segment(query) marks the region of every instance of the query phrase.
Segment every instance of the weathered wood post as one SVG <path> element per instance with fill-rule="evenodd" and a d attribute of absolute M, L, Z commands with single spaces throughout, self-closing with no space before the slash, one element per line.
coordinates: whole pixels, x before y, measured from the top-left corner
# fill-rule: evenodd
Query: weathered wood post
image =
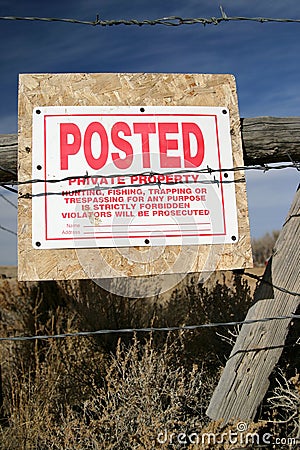
<path fill-rule="evenodd" d="M 241 118 L 241 131 L 243 143 L 244 161 L 246 166 L 255 164 L 259 164 L 281 162 L 293 160 L 299 161 L 300 157 L 300 117 L 258 117 L 254 118 Z M 0 182 L 9 181 L 16 181 L 17 167 L 18 139 L 17 134 L 2 134 L 0 137 L 0 165 L 6 172 L 0 170 Z"/>
<path fill-rule="evenodd" d="M 211 400 L 207 413 L 210 418 L 216 420 L 222 419 L 227 423 L 230 419 L 249 420 L 254 420 L 258 408 L 264 397 L 269 386 L 269 377 L 281 355 L 290 324 L 292 319 L 284 319 L 243 325 L 234 347 Z M 275 246 L 275 252 L 266 269 L 263 280 L 271 284 L 262 281 L 255 293 L 256 303 L 250 309 L 245 320 L 286 316 L 295 313 L 300 302 L 300 297 L 294 294 L 300 291 L 300 223 L 299 219 L 300 207 L 300 185 L 287 218 Z M 291 293 L 280 291 L 271 285 L 283 287 Z"/>

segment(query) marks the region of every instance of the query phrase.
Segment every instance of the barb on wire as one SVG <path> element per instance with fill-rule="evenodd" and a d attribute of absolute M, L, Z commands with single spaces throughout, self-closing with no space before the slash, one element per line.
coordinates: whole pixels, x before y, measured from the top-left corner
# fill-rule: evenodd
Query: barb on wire
<path fill-rule="evenodd" d="M 16 209 L 17 209 L 17 206 L 3 195 L 4 194 L 0 194 L 0 197 L 13 207 Z"/>
<path fill-rule="evenodd" d="M 287 155 L 291 163 L 293 163 L 296 167 L 299 172 L 300 170 L 300 162 L 298 162 L 294 161 L 288 151 L 285 151 L 285 152 Z"/>
<path fill-rule="evenodd" d="M 0 341 L 28 341 L 33 340 L 54 339 L 70 337 L 85 337 L 97 335 L 114 334 L 142 333 L 149 332 L 162 332 L 185 331 L 191 331 L 199 329 L 240 325 L 240 324 L 249 325 L 255 323 L 272 321 L 277 320 L 300 319 L 300 315 L 296 315 L 292 314 L 287 316 L 270 317 L 257 319 L 252 319 L 241 321 L 217 323 L 213 323 L 194 325 L 167 327 L 130 328 L 122 329 L 106 329 L 94 331 L 86 331 L 70 333 L 65 333 L 50 335 L 19 336 L 14 336 L 0 337 Z"/>
<path fill-rule="evenodd" d="M 0 230 L 2 230 L 12 234 L 16 236 L 17 236 L 17 233 L 16 232 L 11 230 L 7 228 L 2 226 L 1 224 L 0 226 Z"/>
<path fill-rule="evenodd" d="M 227 15 L 222 6 L 220 7 L 221 17 L 208 17 L 186 18 L 175 16 L 170 16 L 154 19 L 146 19 L 142 20 L 132 19 L 122 19 L 104 20 L 97 14 L 95 20 L 84 20 L 71 18 L 49 17 L 37 17 L 15 16 L 1 16 L 0 20 L 7 21 L 26 21 L 57 22 L 93 26 L 108 27 L 124 25 L 127 26 L 153 26 L 158 25 L 172 27 L 176 27 L 186 25 L 218 25 L 223 22 L 249 22 L 266 23 L 270 22 L 277 23 L 300 23 L 300 19 L 288 18 L 251 17 L 241 16 L 231 16 Z"/>
<path fill-rule="evenodd" d="M 267 280 L 264 279 L 263 276 L 259 276 L 248 272 L 243 272 L 243 275 L 261 282 L 265 284 L 269 285 L 273 288 L 287 294 L 294 296 L 300 296 L 300 292 L 294 292 L 287 289 L 286 288 L 275 285 L 271 282 Z"/>

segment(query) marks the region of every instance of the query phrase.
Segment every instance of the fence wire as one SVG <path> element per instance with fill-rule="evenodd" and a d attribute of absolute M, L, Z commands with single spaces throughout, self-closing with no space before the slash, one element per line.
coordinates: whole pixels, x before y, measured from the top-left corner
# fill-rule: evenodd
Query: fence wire
<path fill-rule="evenodd" d="M 16 236 L 17 236 L 17 233 L 16 232 L 1 225 L 0 226 L 0 230 L 7 232 Z"/>
<path fill-rule="evenodd" d="M 117 334 L 147 333 L 158 332 L 191 331 L 207 328 L 226 327 L 240 325 L 248 325 L 279 320 L 285 320 L 300 319 L 300 315 L 291 314 L 293 315 L 271 317 L 256 319 L 252 319 L 241 321 L 224 322 L 182 326 L 166 327 L 131 328 L 119 329 L 107 329 L 92 331 L 88 331 L 64 333 L 49 335 L 16 336 L 0 337 L 0 342 L 7 341 L 23 341 L 57 339 L 71 337 L 86 337 L 98 335 Z"/>
<path fill-rule="evenodd" d="M 0 198 L 1 198 L 10 205 L 14 208 L 17 209 L 17 206 L 2 194 L 0 194 Z"/>
<path fill-rule="evenodd" d="M 300 23 L 300 19 L 288 18 L 253 17 L 239 16 L 231 16 L 227 14 L 222 6 L 220 6 L 220 11 L 221 15 L 218 17 L 190 17 L 170 16 L 154 19 L 145 19 L 141 20 L 132 18 L 130 19 L 118 19 L 106 20 L 101 18 L 99 14 L 97 14 L 94 20 L 85 20 L 72 18 L 50 17 L 39 17 L 17 16 L 1 16 L 0 20 L 5 21 L 22 21 L 55 23 L 68 23 L 70 24 L 106 27 L 121 26 L 136 26 L 140 27 L 145 26 L 153 26 L 157 25 L 171 27 L 175 27 L 191 25 L 200 25 L 204 26 L 211 25 L 219 25 L 224 22 L 254 22 L 263 24 L 268 23 L 293 23 L 298 24 Z"/>
<path fill-rule="evenodd" d="M 274 170 L 279 170 L 293 168 L 299 171 L 300 167 L 300 162 L 292 161 L 294 162 L 275 165 L 270 165 L 266 164 L 246 166 L 240 166 L 228 168 L 212 168 L 208 166 L 203 169 L 186 169 L 164 172 L 163 173 L 150 171 L 138 173 L 127 173 L 123 175 L 125 178 L 136 177 L 148 177 L 150 180 L 141 183 L 129 184 L 119 184 L 107 186 L 96 184 L 87 188 L 75 189 L 71 192 L 82 192 L 87 190 L 98 189 L 105 190 L 112 189 L 122 189 L 135 187 L 158 186 L 159 189 L 163 185 L 177 185 L 198 183 L 201 184 L 217 184 L 217 185 L 229 183 L 245 183 L 246 181 L 244 177 L 231 180 L 227 180 L 228 172 L 241 172 L 253 170 L 260 171 L 264 173 Z M 121 174 L 103 175 L 90 175 L 86 174 L 70 176 L 58 179 L 30 179 L 23 181 L 16 181 L 12 180 L 3 182 L 0 182 L 0 186 L 13 192 L 17 193 L 18 191 L 8 186 L 20 186 L 44 183 L 55 184 L 67 181 L 83 179 L 88 180 L 94 179 L 98 181 L 117 178 Z M 189 181 L 188 179 L 179 181 L 162 180 L 160 177 L 169 176 L 176 176 L 181 175 L 186 177 L 192 174 L 198 174 L 211 175 L 217 173 L 221 174 L 224 173 L 224 178 L 208 180 L 203 180 Z M 62 195 L 62 192 L 42 192 L 37 194 L 25 193 L 27 194 L 20 194 L 19 198 L 30 198 L 48 195 Z M 4 172 L 8 171 L 0 166 L 0 170 Z"/>
<path fill-rule="evenodd" d="M 106 27 L 121 26 L 153 26 L 157 25 L 171 27 L 177 27 L 185 25 L 219 25 L 224 22 L 254 22 L 263 24 L 268 23 L 289 23 L 300 24 L 300 19 L 288 18 L 280 18 L 233 16 L 228 15 L 221 5 L 219 17 L 203 17 L 187 18 L 176 16 L 169 16 L 151 20 L 124 19 L 104 20 L 98 14 L 94 20 L 83 20 L 71 18 L 64 18 L 13 16 L 0 16 L 1 21 L 22 21 L 55 23 L 56 22 L 83 25 Z M 300 315 L 294 314 L 287 316 L 270 317 L 250 320 L 215 323 L 182 326 L 115 329 L 110 329 L 49 335 L 15 336 L 0 337 L 0 341 L 26 341 L 52 339 L 59 339 L 69 337 L 85 337 L 99 335 L 133 333 L 192 331 L 206 328 L 227 327 L 239 325 L 250 325 L 256 323 L 280 320 L 289 320 L 300 319 Z M 298 170 L 300 166 L 298 162 L 292 162 L 292 164 L 285 164 L 278 166 L 265 165 L 236 167 L 228 169 L 214 169 L 207 167 L 206 169 L 189 171 L 188 170 L 165 173 L 163 175 L 171 175 L 187 173 L 204 173 L 208 174 L 234 171 L 259 170 L 265 172 L 273 169 L 277 170 L 294 167 Z M 104 177 L 97 175 L 90 176 L 86 174 L 85 176 L 69 177 L 58 180 L 35 179 L 18 182 L 12 180 L 8 182 L 1 182 L 0 186 L 14 193 L 18 193 L 18 191 L 9 186 L 19 186 L 38 183 L 57 183 L 79 178 L 114 178 L 119 175 L 112 175 Z M 274 285 L 261 277 L 244 271 L 244 275 L 265 283 L 289 295 L 299 296 L 300 293 L 291 291 L 279 286 Z M 143 183 L 139 185 L 123 185 L 106 187 L 94 186 L 94 188 L 107 189 L 119 189 L 142 186 L 168 184 L 183 184 L 179 182 L 169 183 L 155 181 L 147 183 Z M 200 180 L 196 182 L 208 183 L 245 182 L 244 178 L 233 180 Z M 126 174 L 126 177 L 135 176 L 144 176 L 155 177 L 159 173 L 147 172 L 139 174 Z M 0 170 L 16 177 L 16 172 L 4 168 L 0 166 Z M 0 225 L 1 230 L 17 235 L 14 231 Z M 42 193 L 34 195 L 59 195 L 61 193 Z M 33 197 L 32 193 L 19 196 L 29 198 Z M 16 206 L 1 195 L 1 196 L 15 207 Z M 298 340 L 295 345 L 299 344 Z"/>
<path fill-rule="evenodd" d="M 274 289 L 278 290 L 289 295 L 291 295 L 297 297 L 299 296 L 300 298 L 300 292 L 297 292 L 291 291 L 283 287 L 282 287 L 275 285 L 271 282 L 263 278 L 263 276 L 259 276 L 251 273 L 245 272 L 243 272 L 243 275 L 253 279 L 255 279 L 255 280 L 268 285 Z"/>

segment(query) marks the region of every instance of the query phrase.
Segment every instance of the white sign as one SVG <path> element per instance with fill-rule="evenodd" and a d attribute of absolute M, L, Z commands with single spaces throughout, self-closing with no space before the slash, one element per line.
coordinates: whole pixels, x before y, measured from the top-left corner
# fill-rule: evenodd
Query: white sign
<path fill-rule="evenodd" d="M 233 243 L 238 242 L 238 230 L 230 132 L 229 111 L 223 107 L 141 107 L 137 106 L 119 107 L 50 107 L 35 108 L 33 115 L 33 179 L 43 180 L 33 184 L 32 215 L 32 241 L 35 249 L 61 248 L 190 245 Z"/>

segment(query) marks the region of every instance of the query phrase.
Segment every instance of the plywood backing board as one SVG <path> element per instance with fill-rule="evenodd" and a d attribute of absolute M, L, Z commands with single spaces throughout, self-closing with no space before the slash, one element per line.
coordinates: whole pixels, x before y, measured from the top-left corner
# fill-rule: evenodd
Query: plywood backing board
<path fill-rule="evenodd" d="M 21 74 L 19 80 L 19 112 L 18 149 L 19 181 L 32 180 L 32 116 L 34 108 L 46 106 L 179 106 L 216 106 L 229 108 L 234 167 L 243 166 L 241 135 L 235 79 L 232 75 L 186 74 L 101 73 L 83 74 Z M 25 184 L 20 186 L 18 242 L 18 280 L 33 280 L 135 277 L 162 274 L 197 272 L 252 267 L 252 260 L 246 191 L 243 171 L 236 171 L 234 179 L 242 181 L 235 183 L 238 220 L 239 238 L 237 243 L 191 246 L 143 247 L 76 249 L 34 249 L 32 245 L 32 218 L 31 211 L 32 199 L 23 196 L 31 193 L 31 184 Z"/>

